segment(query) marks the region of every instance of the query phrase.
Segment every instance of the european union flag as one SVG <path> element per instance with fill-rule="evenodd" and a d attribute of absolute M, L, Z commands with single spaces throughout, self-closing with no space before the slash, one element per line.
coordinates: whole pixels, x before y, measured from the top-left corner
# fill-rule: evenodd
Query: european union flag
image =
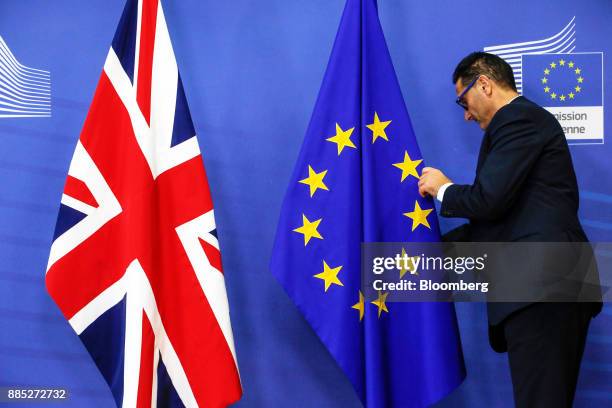
<path fill-rule="evenodd" d="M 522 60 L 523 88 L 523 94 L 536 103 L 545 107 L 599 107 L 603 106 L 603 84 L 602 79 L 603 53 L 564 53 L 562 54 L 551 54 L 523 55 Z"/>
<path fill-rule="evenodd" d="M 360 246 L 362 242 L 426 242 L 439 240 L 439 229 L 432 199 L 419 197 L 417 183 L 423 163 L 381 28 L 375 0 L 347 0 L 323 82 L 281 212 L 271 263 L 271 269 L 348 377 L 365 405 L 371 407 L 387 406 L 422 407 L 434 403 L 460 384 L 465 375 L 454 307 L 447 303 L 387 303 L 387 293 L 381 292 L 374 301 L 366 301 L 360 289 Z"/>

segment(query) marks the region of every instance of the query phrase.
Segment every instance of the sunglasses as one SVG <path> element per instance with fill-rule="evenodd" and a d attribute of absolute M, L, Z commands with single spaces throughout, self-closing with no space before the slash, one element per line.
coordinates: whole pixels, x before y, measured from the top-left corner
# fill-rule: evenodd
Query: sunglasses
<path fill-rule="evenodd" d="M 480 75 L 478 75 L 473 79 L 461 93 L 457 98 L 455 102 L 465 110 L 469 109 L 467 104 L 463 98 L 466 93 L 471 89 L 478 79 L 479 79 Z"/>

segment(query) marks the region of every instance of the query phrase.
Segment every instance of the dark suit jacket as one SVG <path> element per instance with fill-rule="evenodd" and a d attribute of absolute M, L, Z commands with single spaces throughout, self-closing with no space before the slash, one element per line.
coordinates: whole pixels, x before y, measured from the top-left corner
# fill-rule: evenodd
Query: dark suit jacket
<path fill-rule="evenodd" d="M 577 216 L 579 201 L 577 182 L 567 142 L 561 127 L 552 114 L 523 97 L 518 97 L 495 114 L 485 132 L 479 154 L 475 180 L 472 185 L 451 185 L 445 192 L 441 208 L 441 216 L 467 218 L 470 222 L 447 235 L 445 240 L 480 242 L 509 242 L 520 241 L 547 242 L 588 241 Z M 512 313 L 528 305 L 524 303 L 488 303 L 489 323 L 495 326 Z M 595 315 L 601 307 L 599 303 L 593 307 Z M 525 284 L 533 285 L 537 280 Z"/>

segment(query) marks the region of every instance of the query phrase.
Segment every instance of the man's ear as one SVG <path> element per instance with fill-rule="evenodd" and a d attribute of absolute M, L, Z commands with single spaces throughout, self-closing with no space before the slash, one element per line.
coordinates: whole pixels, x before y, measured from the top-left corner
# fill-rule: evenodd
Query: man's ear
<path fill-rule="evenodd" d="M 493 85 L 491 79 L 484 75 L 483 75 L 479 78 L 478 83 L 478 85 L 479 91 L 483 92 L 485 95 L 490 96 L 492 92 L 492 87 Z"/>

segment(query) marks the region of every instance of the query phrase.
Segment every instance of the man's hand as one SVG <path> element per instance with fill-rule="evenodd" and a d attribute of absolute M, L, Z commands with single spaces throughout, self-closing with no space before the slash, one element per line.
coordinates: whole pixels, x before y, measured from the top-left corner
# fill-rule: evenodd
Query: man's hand
<path fill-rule="evenodd" d="M 418 182 L 419 190 L 420 195 L 425 197 L 426 193 L 435 198 L 437 195 L 439 188 L 443 185 L 447 183 L 451 183 L 451 180 L 447 177 L 439 170 L 435 168 L 430 167 L 426 167 L 422 169 L 422 174 Z"/>

